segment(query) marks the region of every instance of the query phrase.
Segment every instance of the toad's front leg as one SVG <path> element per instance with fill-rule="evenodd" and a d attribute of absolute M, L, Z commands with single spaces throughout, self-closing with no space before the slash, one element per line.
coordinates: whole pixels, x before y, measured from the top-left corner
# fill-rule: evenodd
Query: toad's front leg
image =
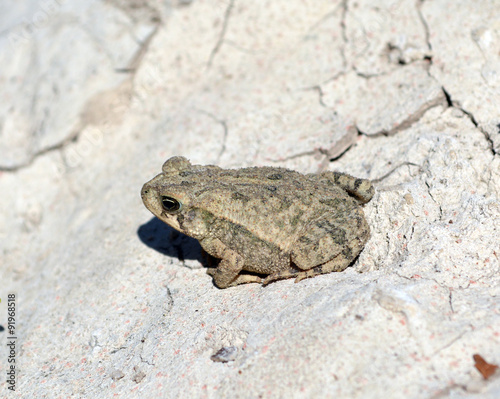
<path fill-rule="evenodd" d="M 218 265 L 216 269 L 212 268 L 208 270 L 208 274 L 212 276 L 216 286 L 222 289 L 242 284 L 255 282 L 259 283 L 263 280 L 260 277 L 251 275 L 240 275 L 241 270 L 243 269 L 244 261 L 243 257 L 233 250 L 228 247 L 218 239 L 214 238 L 208 238 L 200 241 L 201 245 L 206 252 L 215 257 L 221 259 L 220 263 Z"/>

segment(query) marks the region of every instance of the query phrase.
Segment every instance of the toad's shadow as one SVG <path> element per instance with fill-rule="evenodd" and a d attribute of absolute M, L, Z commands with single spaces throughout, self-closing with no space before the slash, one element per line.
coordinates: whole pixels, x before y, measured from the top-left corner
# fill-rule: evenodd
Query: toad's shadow
<path fill-rule="evenodd" d="M 202 256 L 202 250 L 198 241 L 179 232 L 161 221 L 154 216 L 150 221 L 142 225 L 138 229 L 137 234 L 142 242 L 151 248 L 167 256 L 176 257 L 181 261 L 188 260 L 197 260 L 204 266 L 205 262 Z"/>

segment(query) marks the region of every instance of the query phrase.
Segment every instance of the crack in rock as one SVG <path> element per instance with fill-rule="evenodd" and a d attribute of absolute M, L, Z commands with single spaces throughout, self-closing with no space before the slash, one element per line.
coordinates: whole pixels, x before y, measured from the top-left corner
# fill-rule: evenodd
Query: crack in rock
<path fill-rule="evenodd" d="M 226 9 L 223 21 L 222 29 L 217 42 L 211 52 L 209 58 L 207 62 L 207 69 L 210 69 L 213 63 L 215 57 L 219 51 L 224 41 L 228 25 L 232 10 L 234 6 L 234 0 L 230 0 L 230 1 Z"/>
<path fill-rule="evenodd" d="M 228 137 L 228 129 L 227 122 L 224 120 L 218 118 L 218 117 L 211 113 L 207 111 L 201 109 L 197 109 L 197 111 L 208 116 L 216 122 L 220 124 L 222 126 L 223 130 L 223 135 L 221 147 L 216 157 L 216 162 L 214 163 L 219 164 L 222 157 L 226 150 L 227 141 Z"/>
<path fill-rule="evenodd" d="M 449 106 L 454 108 L 462 112 L 471 122 L 484 136 L 488 144 L 489 149 L 494 157 L 495 156 L 498 155 L 498 151 L 495 148 L 495 144 L 493 140 L 487 130 L 483 128 L 477 120 L 472 112 L 467 110 L 461 106 L 458 102 L 454 101 L 448 90 L 443 87 L 443 92 L 445 96 L 447 102 Z M 499 130 L 500 135 L 500 123 L 498 126 Z"/>

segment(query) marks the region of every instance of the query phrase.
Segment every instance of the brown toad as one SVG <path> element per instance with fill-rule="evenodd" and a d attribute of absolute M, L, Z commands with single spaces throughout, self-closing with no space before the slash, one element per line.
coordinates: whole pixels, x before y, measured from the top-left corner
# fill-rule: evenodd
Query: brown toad
<path fill-rule="evenodd" d="M 369 201 L 375 192 L 370 181 L 335 172 L 304 175 L 288 169 L 273 167 L 255 167 L 240 169 L 223 169 L 216 166 L 192 165 L 185 157 L 172 157 L 163 164 L 163 172 L 145 184 L 141 193 L 144 204 L 158 218 L 179 231 L 198 240 L 207 253 L 221 260 L 216 269 L 208 269 L 219 289 L 251 282 L 267 283 L 280 279 L 295 277 L 297 281 L 320 274 L 344 270 L 358 256 L 371 234 L 360 205 Z M 264 279 L 257 275 L 266 275 Z"/>

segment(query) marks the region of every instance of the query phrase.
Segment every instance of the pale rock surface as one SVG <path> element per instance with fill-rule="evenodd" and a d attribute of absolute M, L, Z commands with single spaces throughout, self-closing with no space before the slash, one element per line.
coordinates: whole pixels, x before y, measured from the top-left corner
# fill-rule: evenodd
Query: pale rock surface
<path fill-rule="evenodd" d="M 6 295 L 17 292 L 18 376 L 15 394 L 6 390 L 7 331 L 0 331 L 0 397 L 248 398 L 305 397 L 366 398 L 499 398 L 499 373 L 485 380 L 474 367 L 472 356 L 479 352 L 489 363 L 500 364 L 500 189 L 498 57 L 499 2 L 447 1 L 417 2 L 287 1 L 131 1 L 53 2 L 47 21 L 14 49 L 9 39 L 33 19 L 41 4 L 26 0 L 2 6 L 0 49 L 2 90 L 0 149 L 0 325 L 6 327 Z M 295 284 L 290 279 L 263 287 L 253 284 L 219 291 L 203 268 L 199 244 L 160 223 L 145 209 L 139 195 L 142 184 L 158 173 L 164 160 L 173 155 L 184 155 L 196 163 L 214 163 L 224 167 L 263 165 L 285 166 L 304 172 L 339 170 L 376 181 L 377 194 L 364 208 L 373 235 L 357 261 L 344 272 L 324 275 Z"/>
<path fill-rule="evenodd" d="M 471 8 L 467 0 L 457 1 L 450 0 L 439 2 L 424 2 L 421 10 L 429 29 L 429 39 L 433 50 L 434 60 L 430 73 L 442 84 L 454 105 L 470 114 L 478 128 L 482 130 L 497 154 L 500 150 L 500 123 L 498 119 L 498 111 L 500 107 L 500 19 L 490 17 L 498 13 L 498 3 L 493 0 L 484 2 L 480 6 L 476 5 Z M 447 10 L 446 15 L 441 14 L 443 9 Z M 451 15 L 455 18 L 452 23 L 450 19 Z"/>
<path fill-rule="evenodd" d="M 132 68 L 144 45 L 155 31 L 158 21 L 151 16 L 135 20 L 134 15 L 111 5 L 119 2 L 85 1 L 69 2 L 60 0 L 42 1 L 27 0 L 3 6 L 1 10 L 0 60 L 2 67 L 0 90 L 3 105 L 0 111 L 0 151 L 2 155 L 0 166 L 6 170 L 29 164 L 35 156 L 51 149 L 56 149 L 78 136 L 78 132 L 85 124 L 96 122 L 88 119 L 87 107 L 95 107 L 95 102 L 100 102 L 99 95 L 109 90 L 116 90 L 128 77 L 126 72 Z M 105 102 L 101 106 L 110 106 Z"/>

